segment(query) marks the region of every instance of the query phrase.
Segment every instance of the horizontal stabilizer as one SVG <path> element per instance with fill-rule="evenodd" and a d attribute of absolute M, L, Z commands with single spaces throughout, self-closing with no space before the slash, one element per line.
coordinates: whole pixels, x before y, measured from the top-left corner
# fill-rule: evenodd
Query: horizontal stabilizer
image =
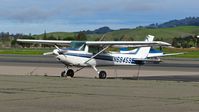
<path fill-rule="evenodd" d="M 158 50 L 152 49 L 151 50 L 148 56 L 150 58 L 154 57 L 158 57 L 171 56 L 178 55 L 185 54 L 185 52 L 175 53 L 164 54 L 163 52 Z"/>
<path fill-rule="evenodd" d="M 161 60 L 159 59 L 134 59 L 135 61 L 139 61 L 152 62 L 161 62 Z"/>
<path fill-rule="evenodd" d="M 173 53 L 167 54 L 163 54 L 163 56 L 171 56 L 176 55 L 185 54 L 185 52 L 181 52 L 183 53 Z"/>

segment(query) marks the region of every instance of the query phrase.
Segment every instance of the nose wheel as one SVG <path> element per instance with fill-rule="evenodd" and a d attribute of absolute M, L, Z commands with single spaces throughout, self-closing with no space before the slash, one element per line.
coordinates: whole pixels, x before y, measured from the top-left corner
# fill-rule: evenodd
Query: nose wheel
<path fill-rule="evenodd" d="M 61 77 L 68 77 L 66 76 L 74 77 L 74 71 L 71 69 L 66 70 L 68 71 L 64 71 L 61 73 Z"/>

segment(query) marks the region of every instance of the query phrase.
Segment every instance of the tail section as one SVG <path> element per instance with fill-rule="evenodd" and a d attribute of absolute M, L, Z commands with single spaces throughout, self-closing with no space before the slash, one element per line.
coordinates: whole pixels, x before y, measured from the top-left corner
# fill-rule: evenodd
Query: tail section
<path fill-rule="evenodd" d="M 154 38 L 154 36 L 150 35 L 149 35 L 145 38 L 145 42 L 153 42 Z"/>
<path fill-rule="evenodd" d="M 149 53 L 150 49 L 150 47 L 140 47 L 142 48 L 138 48 L 137 50 L 134 58 L 143 59 L 147 57 Z"/>
<path fill-rule="evenodd" d="M 140 59 L 144 59 L 147 58 L 148 55 L 150 51 L 151 47 L 139 47 L 141 48 L 137 48 L 137 50 L 135 54 L 136 54 L 135 57 L 136 58 Z M 148 35 L 145 39 L 146 42 L 152 42 L 154 38 L 154 36 L 150 35 Z"/>

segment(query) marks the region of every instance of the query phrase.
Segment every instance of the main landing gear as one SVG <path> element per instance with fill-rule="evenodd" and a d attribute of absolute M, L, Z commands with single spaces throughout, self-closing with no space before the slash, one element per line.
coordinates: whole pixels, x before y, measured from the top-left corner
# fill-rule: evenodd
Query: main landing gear
<path fill-rule="evenodd" d="M 99 79 L 106 79 L 107 77 L 107 75 L 105 71 L 100 71 L 99 74 Z"/>
<path fill-rule="evenodd" d="M 98 73 L 99 77 L 99 79 L 106 79 L 107 77 L 107 73 L 104 71 L 98 71 L 96 67 L 94 66 L 91 67 Z"/>
<path fill-rule="evenodd" d="M 86 67 L 82 67 L 78 69 L 75 71 L 73 69 L 69 69 L 67 65 L 66 68 L 62 73 L 61 71 L 61 77 L 68 77 L 66 76 L 74 77 L 74 74 L 79 71 L 83 69 L 84 68 Z"/>
<path fill-rule="evenodd" d="M 69 70 L 66 70 L 61 73 L 61 77 L 68 77 L 66 76 L 74 77 L 74 71 L 71 69 L 67 69 Z"/>
<path fill-rule="evenodd" d="M 74 72 L 74 70 L 70 69 L 68 69 L 68 67 L 62 72 L 61 73 L 61 77 L 68 77 L 66 76 L 74 77 L 74 73 L 78 72 L 79 71 L 84 68 L 85 67 L 83 67 L 79 69 Z M 98 71 L 95 66 L 92 66 L 94 70 L 98 73 L 99 77 L 99 79 L 106 79 L 107 77 L 107 73 L 104 71 Z"/>

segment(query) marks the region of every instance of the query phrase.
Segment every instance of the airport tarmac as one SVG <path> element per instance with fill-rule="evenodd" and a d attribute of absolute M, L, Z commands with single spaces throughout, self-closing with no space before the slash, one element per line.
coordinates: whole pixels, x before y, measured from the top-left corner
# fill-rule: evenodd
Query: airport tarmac
<path fill-rule="evenodd" d="M 160 64 L 147 64 L 141 67 L 138 75 L 138 66 L 127 66 L 103 67 L 99 67 L 98 66 L 99 70 L 103 70 L 107 71 L 108 77 L 109 78 L 119 78 L 123 77 L 130 78 L 135 78 L 139 75 L 140 78 L 155 78 L 162 79 L 166 78 L 171 79 L 182 80 L 183 77 L 187 77 L 185 79 L 195 80 L 199 80 L 198 76 L 199 74 L 199 59 L 179 59 L 167 58 Z M 56 76 L 60 76 L 60 74 L 64 69 L 64 65 L 56 61 L 56 59 L 52 56 L 31 56 L 11 55 L 0 55 L 0 75 L 29 75 Z M 94 78 L 98 77 L 97 73 L 91 68 L 89 67 L 80 71 L 75 74 L 75 77 L 85 77 Z M 74 70 L 78 68 L 73 68 Z"/>
<path fill-rule="evenodd" d="M 59 73 L 64 69 L 63 65 L 57 62 L 53 57 L 33 56 L 24 56 L 0 55 L 0 111 L 5 112 L 169 112 L 199 112 L 199 74 L 199 64 L 198 60 L 174 59 L 165 59 L 164 63 L 157 65 L 148 64 L 142 67 L 140 73 L 140 80 L 134 80 L 137 75 L 137 71 L 138 67 L 134 66 L 134 67 L 129 66 L 125 67 L 100 67 L 100 69 L 106 70 L 109 74 L 108 79 L 103 80 L 94 78 L 97 76 L 94 70 L 87 68 L 76 74 L 74 78 L 63 78 L 59 77 Z"/>
<path fill-rule="evenodd" d="M 166 81 L 132 80 L 110 79 L 102 80 L 98 79 L 78 78 L 74 78 L 70 79 L 57 77 L 31 76 L 26 76 L 0 75 L 0 111 L 3 112 L 198 112 L 199 110 L 199 83 L 195 82 L 186 82 Z"/>

